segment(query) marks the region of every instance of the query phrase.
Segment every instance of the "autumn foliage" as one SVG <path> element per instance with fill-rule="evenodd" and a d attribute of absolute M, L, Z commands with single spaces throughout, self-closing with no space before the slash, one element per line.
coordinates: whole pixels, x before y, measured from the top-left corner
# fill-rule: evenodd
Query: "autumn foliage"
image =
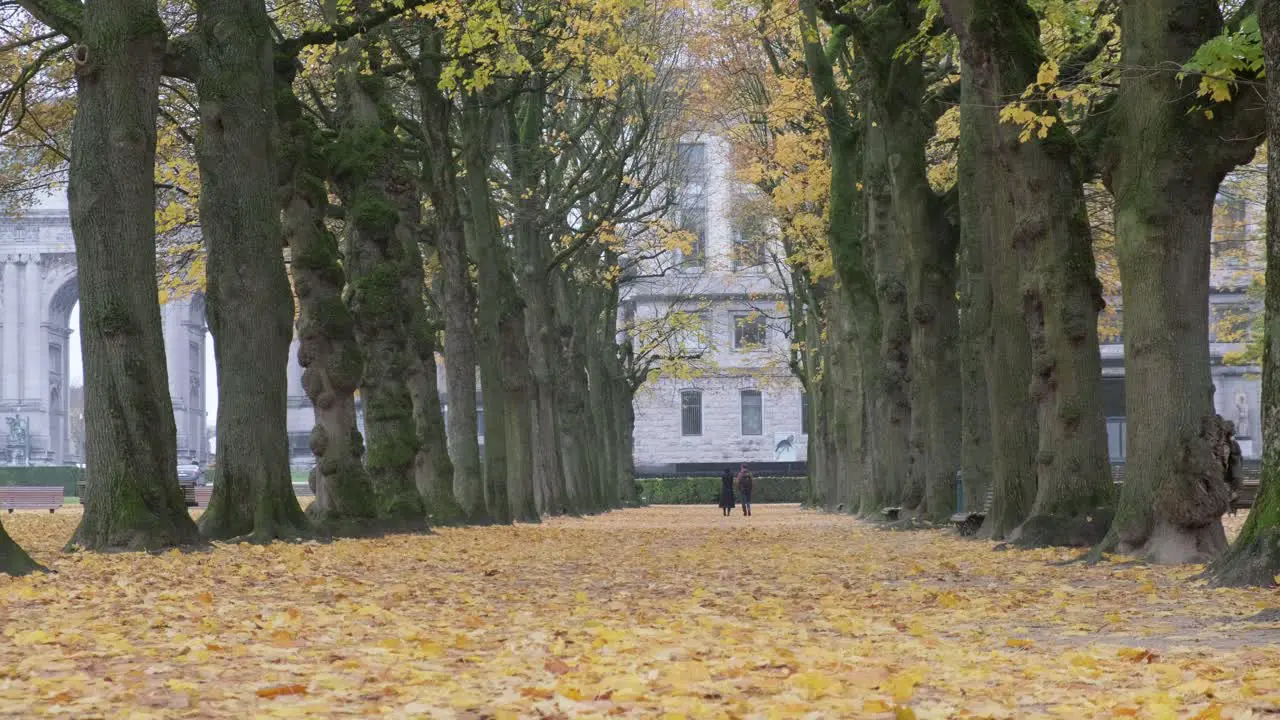
<path fill-rule="evenodd" d="M 1261 590 L 1210 590 L 1194 580 L 1192 568 L 1054 566 L 1068 554 L 1057 550 L 999 552 L 943 533 L 884 533 L 850 518 L 775 506 L 758 506 L 749 521 L 700 506 L 625 511 L 598 518 L 319 544 L 221 545 L 201 553 L 60 555 L 58 548 L 74 527 L 74 513 L 13 515 L 9 524 L 16 538 L 59 574 L 0 580 L 0 707 L 13 716 L 266 717 L 760 717 L 1039 717 L 1246 718 L 1280 704 L 1280 652 L 1274 642 L 1277 597 Z"/>

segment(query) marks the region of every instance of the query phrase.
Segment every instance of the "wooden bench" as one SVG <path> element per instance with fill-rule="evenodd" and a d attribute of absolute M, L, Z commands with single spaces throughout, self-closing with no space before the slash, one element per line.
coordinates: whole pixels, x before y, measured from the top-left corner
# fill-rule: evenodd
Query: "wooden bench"
<path fill-rule="evenodd" d="M 293 483 L 293 487 L 295 494 L 298 498 L 314 497 L 314 493 L 308 483 Z"/>
<path fill-rule="evenodd" d="M 25 487 L 5 486 L 0 488 L 0 505 L 10 514 L 16 509 L 48 509 L 51 514 L 64 504 L 64 488 L 60 486 L 41 486 Z"/>
<path fill-rule="evenodd" d="M 193 486 L 189 502 L 187 507 L 207 508 L 211 498 L 213 490 L 212 486 Z"/>
<path fill-rule="evenodd" d="M 990 511 L 993 503 L 994 487 L 989 485 L 981 511 L 962 511 L 952 515 L 950 521 L 957 529 L 960 535 L 967 536 L 975 534 L 981 526 L 986 516 Z"/>

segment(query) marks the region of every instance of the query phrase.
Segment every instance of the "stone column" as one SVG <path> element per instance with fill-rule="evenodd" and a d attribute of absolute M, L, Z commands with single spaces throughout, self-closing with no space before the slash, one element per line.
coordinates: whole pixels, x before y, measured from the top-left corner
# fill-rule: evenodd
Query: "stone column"
<path fill-rule="evenodd" d="M 19 298 L 18 271 L 14 256 L 6 256 L 4 260 L 2 281 L 3 299 L 3 328 L 0 337 L 0 373 L 2 373 L 2 389 L 0 389 L 0 400 L 7 404 L 15 403 L 21 398 L 19 359 L 20 342 L 19 335 L 19 312 L 21 303 Z"/>
<path fill-rule="evenodd" d="M 29 419 L 30 444 L 30 457 L 33 464 L 46 461 L 49 448 L 50 406 L 48 375 L 49 336 L 46 329 L 48 325 L 47 309 L 44 305 L 43 281 L 40 255 L 27 255 L 23 276 L 24 301 L 22 310 L 23 398 L 23 415 Z"/>

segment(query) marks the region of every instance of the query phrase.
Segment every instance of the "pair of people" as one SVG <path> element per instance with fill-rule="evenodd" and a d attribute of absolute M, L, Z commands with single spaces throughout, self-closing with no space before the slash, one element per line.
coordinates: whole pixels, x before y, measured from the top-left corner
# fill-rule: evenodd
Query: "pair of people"
<path fill-rule="evenodd" d="M 722 485 L 720 501 L 720 506 L 724 516 L 729 516 L 736 505 L 735 500 L 734 487 L 735 479 L 731 469 L 726 468 L 722 476 Z M 743 513 L 747 516 L 751 516 L 751 496 L 753 488 L 753 478 L 745 464 L 742 464 L 736 479 L 740 496 L 742 500 Z"/>

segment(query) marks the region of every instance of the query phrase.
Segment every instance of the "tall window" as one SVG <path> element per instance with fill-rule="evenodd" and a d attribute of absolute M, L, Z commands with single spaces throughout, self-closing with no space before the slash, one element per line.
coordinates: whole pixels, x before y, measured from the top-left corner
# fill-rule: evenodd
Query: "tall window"
<path fill-rule="evenodd" d="M 704 262 L 706 247 L 707 223 L 707 209 L 704 200 L 699 193 L 698 197 L 689 199 L 687 203 L 682 203 L 679 212 L 680 222 L 679 229 L 693 236 L 689 241 L 690 247 L 682 259 L 684 264 L 688 266 L 701 267 Z"/>
<path fill-rule="evenodd" d="M 801 432 L 806 435 L 810 433 L 810 398 L 806 392 L 801 392 Z"/>
<path fill-rule="evenodd" d="M 742 390 L 741 395 L 741 434 L 745 436 L 757 436 L 763 434 L 762 401 L 761 391 L 756 390 Z"/>
<path fill-rule="evenodd" d="M 762 347 L 766 344 L 767 331 L 766 322 L 764 316 L 757 312 L 734 315 L 734 349 L 757 349 Z"/>
<path fill-rule="evenodd" d="M 682 436 L 698 436 L 702 434 L 702 392 L 697 390 L 686 390 L 681 392 L 681 410 Z"/>
<path fill-rule="evenodd" d="M 704 143 L 678 143 L 677 148 L 677 182 L 681 184 L 696 183 L 703 183 L 706 179 L 706 147 Z"/>

